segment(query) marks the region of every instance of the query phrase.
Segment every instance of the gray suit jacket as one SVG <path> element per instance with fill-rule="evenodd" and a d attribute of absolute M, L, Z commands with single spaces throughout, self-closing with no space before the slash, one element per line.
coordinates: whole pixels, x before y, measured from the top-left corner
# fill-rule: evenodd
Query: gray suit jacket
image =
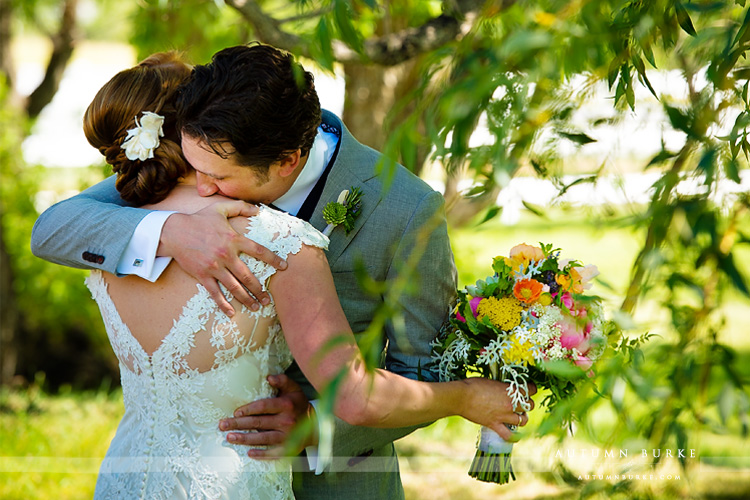
<path fill-rule="evenodd" d="M 357 142 L 335 115 L 323 111 L 323 125 L 341 134 L 340 144 L 321 196 L 310 221 L 318 230 L 326 227 L 321 208 L 330 201 L 335 201 L 342 190 L 358 186 L 362 191 L 362 212 L 348 236 L 342 226 L 333 229 L 327 254 L 341 304 L 355 334 L 366 331 L 386 300 L 386 295 L 364 291 L 358 281 L 356 269 L 364 270 L 372 280 L 391 282 L 398 276 L 415 248 L 420 248 L 411 290 L 386 304 L 397 314 L 378 332 L 377 349 L 383 349 L 383 366 L 404 376 L 435 381 L 437 377 L 426 368 L 430 358 L 430 342 L 447 316 L 448 308 L 455 296 L 456 274 L 448 238 L 442 196 L 401 166 L 396 166 L 387 188 L 384 181 L 388 174 L 379 175 L 380 153 Z M 127 206 L 117 195 L 112 177 L 76 196 L 51 207 L 39 217 L 32 233 L 32 250 L 35 255 L 60 264 L 82 268 L 99 268 L 114 273 L 116 265 L 138 223 L 148 211 Z M 298 499 L 385 499 L 404 498 L 393 441 L 413 431 L 416 427 L 396 429 L 374 429 L 350 426 L 337 418 L 334 436 L 334 460 L 330 472 L 318 476 L 295 467 L 295 493 Z M 315 392 L 295 365 L 287 373 L 301 384 L 308 395 L 314 398 Z"/>

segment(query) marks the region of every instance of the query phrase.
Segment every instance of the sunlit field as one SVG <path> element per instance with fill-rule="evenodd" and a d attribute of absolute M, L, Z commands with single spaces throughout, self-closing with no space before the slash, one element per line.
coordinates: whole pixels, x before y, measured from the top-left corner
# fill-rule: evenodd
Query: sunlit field
<path fill-rule="evenodd" d="M 657 467 L 644 466 L 643 448 L 649 448 L 645 442 L 611 439 L 618 434 L 610 408 L 604 405 L 595 409 L 587 421 L 589 435 L 609 436 L 603 444 L 584 441 L 574 435 L 561 440 L 535 437 L 534 430 L 544 417 L 543 410 L 533 411 L 525 435 L 513 450 L 518 480 L 503 486 L 478 482 L 466 474 L 474 452 L 478 426 L 458 418 L 444 419 L 397 442 L 405 489 L 409 499 L 553 499 L 576 498 L 580 490 L 594 494 L 608 484 L 616 483 L 615 476 L 633 478 L 623 486 L 627 498 L 695 498 L 728 499 L 750 498 L 750 440 L 738 438 L 739 428 L 732 428 L 732 434 L 704 431 L 689 436 L 694 456 L 687 459 L 683 470 L 674 458 L 667 458 Z M 79 392 L 63 389 L 57 396 L 43 393 L 44 380 L 40 378 L 35 385 L 17 390 L 4 389 L 0 394 L 0 498 L 8 500 L 90 498 L 93 494 L 97 470 L 122 413 L 120 390 Z M 462 287 L 490 274 L 491 257 L 506 253 L 515 243 L 552 243 L 564 250 L 563 255 L 598 265 L 607 286 L 597 282 L 595 291 L 605 297 L 610 306 L 617 307 L 642 235 L 614 225 L 573 217 L 561 211 L 542 218 L 525 214 L 518 226 L 506 227 L 496 222 L 450 232 Z M 750 370 L 750 342 L 745 325 L 750 323 L 750 303 L 731 294 L 726 306 L 727 324 L 721 340 L 735 349 L 740 358 L 748 361 L 739 365 L 746 376 Z M 633 335 L 646 331 L 665 332 L 668 318 L 656 303 L 641 304 Z M 602 458 L 605 450 L 615 451 L 613 458 Z M 647 360 L 656 365 L 659 359 Z"/>

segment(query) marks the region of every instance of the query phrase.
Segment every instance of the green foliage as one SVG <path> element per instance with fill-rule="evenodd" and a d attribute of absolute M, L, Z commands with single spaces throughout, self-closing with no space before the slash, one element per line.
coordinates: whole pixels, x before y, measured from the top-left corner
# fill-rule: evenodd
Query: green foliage
<path fill-rule="evenodd" d="M 42 168 L 25 165 L 22 159 L 21 146 L 26 126 L 22 112 L 9 105 L 0 107 L 0 167 L 0 212 L 2 216 L 3 240 L 11 262 L 15 302 L 20 318 L 20 324 L 16 336 L 16 348 L 19 354 L 17 373 L 31 380 L 37 371 L 47 371 L 50 385 L 56 386 L 61 382 L 74 382 L 84 386 L 99 385 L 104 374 L 116 378 L 116 368 L 97 308 L 83 284 L 85 271 L 66 268 L 43 261 L 31 255 L 29 244 L 31 230 L 38 215 L 33 199 L 39 190 L 39 181 L 43 177 Z M 5 102 L 4 85 L 0 85 L 0 102 Z"/>
<path fill-rule="evenodd" d="M 234 10 L 226 8 L 220 8 L 218 3 L 200 0 L 144 0 L 141 7 L 135 11 L 132 17 L 132 35 L 130 41 L 138 48 L 138 60 L 153 53 L 168 50 L 177 50 L 186 54 L 188 60 L 198 63 L 208 62 L 212 54 L 223 48 L 248 42 L 253 39 L 246 25 Z"/>

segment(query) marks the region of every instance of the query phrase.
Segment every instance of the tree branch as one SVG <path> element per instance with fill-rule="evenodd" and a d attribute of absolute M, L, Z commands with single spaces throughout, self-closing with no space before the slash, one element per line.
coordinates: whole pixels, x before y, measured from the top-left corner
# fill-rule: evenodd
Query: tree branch
<path fill-rule="evenodd" d="M 30 118 L 36 118 L 44 107 L 51 101 L 58 89 L 65 69 L 72 56 L 75 38 L 74 34 L 76 27 L 76 14 L 77 0 L 65 0 L 59 31 L 52 37 L 53 49 L 43 80 L 31 94 L 28 99 L 26 107 Z"/>
<path fill-rule="evenodd" d="M 320 17 L 332 11 L 332 7 L 325 8 L 294 16 L 286 18 L 280 19 L 276 22 L 280 25 L 292 22 L 311 19 L 311 18 Z"/>
<path fill-rule="evenodd" d="M 504 10 L 514 4 L 516 0 L 452 0 L 443 15 L 430 19 L 421 26 L 408 28 L 381 37 L 365 40 L 362 55 L 338 39 L 333 42 L 333 51 L 336 61 L 342 63 L 372 63 L 385 66 L 394 66 L 421 54 L 437 49 L 459 38 L 464 33 L 464 24 L 471 23 L 476 13 L 483 9 L 488 9 L 494 13 Z M 308 44 L 300 37 L 280 29 L 281 22 L 267 15 L 254 0 L 228 0 L 227 3 L 234 8 L 254 27 L 260 41 L 305 56 L 309 56 Z"/>
<path fill-rule="evenodd" d="M 280 22 L 265 13 L 259 5 L 253 0 L 227 0 L 227 4 L 237 10 L 253 27 L 256 33 L 257 37 L 260 41 L 303 56 L 309 56 L 307 45 L 301 37 L 292 34 L 285 31 L 280 28 Z"/>

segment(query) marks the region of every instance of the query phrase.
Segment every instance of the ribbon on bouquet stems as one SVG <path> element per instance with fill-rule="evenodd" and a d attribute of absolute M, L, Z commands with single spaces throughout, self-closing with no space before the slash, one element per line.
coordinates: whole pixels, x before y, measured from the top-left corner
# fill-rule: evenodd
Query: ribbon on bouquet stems
<path fill-rule="evenodd" d="M 477 451 L 469 470 L 468 475 L 480 481 L 501 484 L 507 484 L 511 479 L 516 480 L 511 463 L 511 455 L 513 444 L 506 441 L 490 428 L 481 425 Z M 490 368 L 493 379 L 498 380 L 498 363 L 491 363 Z M 516 425 L 508 425 L 512 431 L 516 429 Z"/>
<path fill-rule="evenodd" d="M 477 446 L 477 452 L 469 470 L 469 476 L 481 481 L 502 484 L 507 484 L 511 479 L 516 480 L 511 463 L 511 455 L 513 444 L 506 441 L 491 429 L 482 426 L 480 430 L 479 442 Z"/>

